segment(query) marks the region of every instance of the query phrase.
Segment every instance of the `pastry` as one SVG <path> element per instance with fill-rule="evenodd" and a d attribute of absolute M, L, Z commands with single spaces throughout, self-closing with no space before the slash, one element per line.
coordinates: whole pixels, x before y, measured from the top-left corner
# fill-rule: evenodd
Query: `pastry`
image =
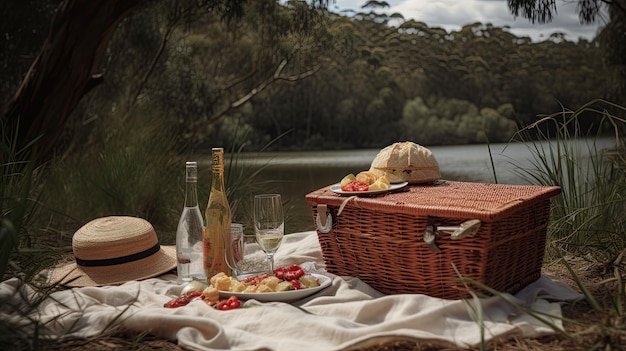
<path fill-rule="evenodd" d="M 441 178 L 439 166 L 431 151 L 425 147 L 409 141 L 395 143 L 382 149 L 375 158 L 372 163 L 369 172 L 373 173 L 378 177 L 384 176 L 392 183 L 404 182 L 405 181 L 411 184 L 428 183 Z"/>

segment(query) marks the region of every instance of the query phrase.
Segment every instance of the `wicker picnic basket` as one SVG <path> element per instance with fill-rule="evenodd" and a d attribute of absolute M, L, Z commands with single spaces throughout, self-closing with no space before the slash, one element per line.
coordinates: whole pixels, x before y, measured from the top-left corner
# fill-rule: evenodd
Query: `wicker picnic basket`
<path fill-rule="evenodd" d="M 460 277 L 478 281 L 501 292 L 514 293 L 540 277 L 544 253 L 551 198 L 561 192 L 559 187 L 493 184 L 447 181 L 439 181 L 424 185 L 410 185 L 396 191 L 372 197 L 340 196 L 326 187 L 307 194 L 306 199 L 311 206 L 327 270 L 337 275 L 357 277 L 385 294 L 418 293 L 446 299 L 457 299 L 469 296 L 469 290 L 482 291 L 460 281 Z M 433 228 L 456 226 L 464 222 L 476 219 L 480 221 L 480 227 L 474 236 L 452 239 L 450 233 L 439 231 Z M 434 243 L 428 240 L 427 229 L 436 237 Z"/>

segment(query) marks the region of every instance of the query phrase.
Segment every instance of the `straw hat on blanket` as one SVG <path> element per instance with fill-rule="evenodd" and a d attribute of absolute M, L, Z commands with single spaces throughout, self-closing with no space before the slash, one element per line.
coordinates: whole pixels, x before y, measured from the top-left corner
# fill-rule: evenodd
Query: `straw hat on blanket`
<path fill-rule="evenodd" d="M 149 222 L 140 218 L 121 216 L 112 216 L 92 220 L 76 231 L 72 239 L 72 244 L 75 262 L 58 266 L 52 269 L 49 275 L 49 283 L 59 283 L 72 287 L 114 285 L 134 280 L 139 280 L 157 276 L 176 268 L 176 257 L 175 246 L 160 246 L 155 230 Z"/>

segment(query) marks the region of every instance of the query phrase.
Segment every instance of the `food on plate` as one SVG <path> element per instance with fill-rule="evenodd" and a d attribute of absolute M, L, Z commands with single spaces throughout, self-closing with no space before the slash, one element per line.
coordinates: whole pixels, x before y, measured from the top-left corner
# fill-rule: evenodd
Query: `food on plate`
<path fill-rule="evenodd" d="M 411 184 L 426 183 L 441 179 L 440 171 L 438 163 L 429 149 L 415 143 L 406 141 L 395 143 L 382 149 L 377 155 L 373 161 L 369 170 L 379 177 L 384 176 L 392 183 L 404 182 L 405 181 Z"/>
<path fill-rule="evenodd" d="M 377 190 L 384 190 L 389 188 L 390 184 L 389 180 L 384 176 L 378 176 L 372 172 L 368 171 L 361 171 L 355 177 L 352 173 L 348 175 L 343 178 L 340 183 L 342 191 L 351 192 L 361 192 Z"/>
<path fill-rule="evenodd" d="M 360 171 L 356 176 L 356 180 L 364 183 L 368 185 L 370 185 L 374 183 L 378 178 L 378 176 L 372 172 L 368 171 Z"/>
<path fill-rule="evenodd" d="M 240 280 L 230 276 L 222 272 L 214 275 L 208 281 L 211 285 L 201 284 L 206 287 L 202 291 L 198 291 L 202 286 L 198 284 L 189 284 L 184 287 L 183 290 L 188 289 L 183 293 L 181 290 L 181 295 L 163 304 L 167 308 L 175 308 L 185 306 L 193 301 L 200 300 L 219 310 L 224 310 L 235 309 L 241 307 L 242 303 L 239 299 L 250 293 L 265 293 L 294 291 L 294 293 L 307 293 L 306 291 L 296 292 L 294 290 L 310 289 L 314 292 L 316 287 L 320 287 L 320 281 L 315 275 L 307 274 L 300 265 L 295 264 L 288 266 L 280 267 L 274 270 L 273 274 L 261 274 L 248 277 Z M 260 296 L 259 301 L 265 301 Z M 232 291 L 232 295 L 227 293 Z M 243 294 L 237 295 L 238 292 Z"/>
<path fill-rule="evenodd" d="M 319 281 L 314 276 L 306 274 L 300 265 L 290 265 L 292 266 L 280 267 L 274 270 L 274 275 L 262 274 L 253 276 L 240 280 L 233 277 L 229 276 L 222 272 L 217 274 L 210 278 L 211 285 L 208 289 L 215 289 L 216 292 L 223 291 L 250 293 L 280 292 L 300 289 L 311 288 L 319 286 Z M 205 295 L 209 292 L 205 290 Z M 211 291 L 212 295 L 215 292 Z"/>
<path fill-rule="evenodd" d="M 364 192 L 369 190 L 369 185 L 363 182 L 357 180 L 353 180 L 342 186 L 341 185 L 341 189 L 342 191 L 351 192 Z"/>
<path fill-rule="evenodd" d="M 318 279 L 311 275 L 303 275 L 303 276 L 298 279 L 298 281 L 304 286 L 301 288 L 314 288 L 319 286 L 319 282 Z"/>
<path fill-rule="evenodd" d="M 356 176 L 352 173 L 347 175 L 341 180 L 340 185 L 343 186 L 344 186 L 350 182 L 356 180 Z"/>
<path fill-rule="evenodd" d="M 356 176 L 352 174 L 347 175 L 341 180 L 340 185 L 342 191 L 347 192 L 362 192 L 384 190 L 389 189 L 392 183 L 399 183 L 408 182 L 409 184 L 428 183 L 441 178 L 439 166 L 431 151 L 424 147 L 412 142 L 399 142 L 383 148 L 376 156 L 371 165 L 369 170 L 359 172 Z"/>
<path fill-rule="evenodd" d="M 274 273 L 277 278 L 282 279 L 289 281 L 300 278 L 305 275 L 304 269 L 298 265 L 290 265 L 292 266 L 281 267 L 277 268 Z"/>
<path fill-rule="evenodd" d="M 214 303 L 218 302 L 220 297 L 219 292 L 216 288 L 212 286 L 209 286 L 202 291 L 203 295 L 203 298 L 205 301 L 209 301 Z"/>
<path fill-rule="evenodd" d="M 390 183 L 388 179 L 384 176 L 380 176 L 375 182 L 368 186 L 370 191 L 375 190 L 384 190 L 389 188 L 390 187 Z"/>
<path fill-rule="evenodd" d="M 230 276 L 226 275 L 223 271 L 211 277 L 209 281 L 210 285 L 218 290 L 230 290 L 231 286 L 231 284 L 233 281 Z"/>
<path fill-rule="evenodd" d="M 275 276 L 266 276 L 261 280 L 259 281 L 258 285 L 248 285 L 244 292 L 275 292 L 278 285 L 282 280 Z"/>

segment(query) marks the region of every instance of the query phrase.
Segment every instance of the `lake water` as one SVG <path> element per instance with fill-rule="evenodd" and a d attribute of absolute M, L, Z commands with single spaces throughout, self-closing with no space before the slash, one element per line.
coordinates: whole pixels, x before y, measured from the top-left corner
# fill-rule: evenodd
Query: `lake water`
<path fill-rule="evenodd" d="M 368 169 L 379 150 L 345 150 L 341 151 L 279 152 L 275 153 L 242 153 L 238 163 L 253 167 L 265 167 L 259 176 L 265 179 L 278 181 L 277 186 L 284 199 L 291 199 L 286 207 L 286 215 L 290 217 L 291 228 L 287 228 L 288 232 L 314 229 L 310 206 L 305 199 L 305 195 L 315 190 L 338 182 L 346 175 Z M 529 148 L 534 144 L 507 144 L 439 146 L 429 147 L 439 164 L 443 179 L 450 180 L 495 183 L 494 172 L 497 177 L 497 183 L 514 184 L 526 184 L 530 183 L 520 174 L 520 169 L 532 167 L 533 154 Z M 612 147 L 614 141 L 610 139 L 603 139 L 598 142 L 599 148 Z M 582 155 L 590 153 L 587 144 L 581 144 L 580 151 Z M 538 144 L 548 148 L 547 143 Z M 491 147 L 491 159 L 489 149 Z"/>

